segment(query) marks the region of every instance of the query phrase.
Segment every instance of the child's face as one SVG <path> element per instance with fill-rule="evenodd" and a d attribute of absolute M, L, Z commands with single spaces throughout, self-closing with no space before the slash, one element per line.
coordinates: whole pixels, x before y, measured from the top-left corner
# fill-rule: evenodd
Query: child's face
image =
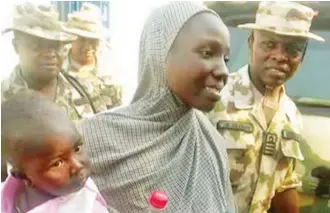
<path fill-rule="evenodd" d="M 20 162 L 20 166 L 28 180 L 30 180 L 32 184 L 36 189 L 55 196 L 60 196 L 80 190 L 84 185 L 90 174 L 91 163 L 83 146 L 83 142 L 81 137 L 76 130 L 72 130 L 60 135 L 59 134 L 48 137 L 43 141 L 43 147 L 32 154 L 21 156 Z"/>

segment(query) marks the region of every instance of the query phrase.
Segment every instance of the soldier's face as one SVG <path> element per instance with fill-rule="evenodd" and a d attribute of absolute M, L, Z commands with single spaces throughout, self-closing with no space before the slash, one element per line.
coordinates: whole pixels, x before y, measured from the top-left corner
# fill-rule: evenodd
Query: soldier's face
<path fill-rule="evenodd" d="M 94 62 L 99 45 L 99 40 L 97 39 L 88 38 L 82 37 L 78 37 L 78 39 L 72 42 L 72 57 L 78 62 L 82 65 L 88 64 L 92 62 Z"/>
<path fill-rule="evenodd" d="M 301 38 L 287 36 L 283 36 L 277 35 L 273 33 L 262 31 L 254 31 L 249 40 L 250 58 L 250 68 L 253 73 L 264 87 L 277 87 L 283 85 L 286 81 L 292 77 L 299 68 L 305 47 L 307 45 L 307 41 L 305 39 Z"/>
<path fill-rule="evenodd" d="M 33 36 L 27 35 L 23 35 L 14 39 L 14 45 L 15 49 L 19 56 L 20 60 L 20 64 L 25 75 L 36 82 L 45 82 L 49 81 L 53 79 L 57 76 L 61 69 L 63 58 L 64 48 L 64 44 L 58 41 L 54 41 L 40 38 Z"/>
<path fill-rule="evenodd" d="M 211 110 L 220 97 L 220 92 L 224 85 L 227 79 L 228 73 L 225 60 L 229 52 L 229 33 L 227 28 L 214 14 L 203 13 L 192 18 L 183 28 L 177 37 L 168 55 L 165 74 L 170 88 L 186 105 L 205 111 Z"/>

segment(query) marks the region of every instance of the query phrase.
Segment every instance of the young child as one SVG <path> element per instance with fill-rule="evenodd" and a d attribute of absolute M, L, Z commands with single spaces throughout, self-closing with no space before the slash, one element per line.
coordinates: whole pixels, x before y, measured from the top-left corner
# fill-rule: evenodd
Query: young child
<path fill-rule="evenodd" d="M 13 166 L 11 172 L 1 187 L 1 213 L 45 213 L 59 213 L 77 212 L 82 213 L 99 213 L 108 212 L 106 204 L 93 181 L 89 178 L 90 172 L 91 164 L 83 145 L 83 141 L 74 124 L 68 117 L 65 112 L 50 101 L 35 92 L 30 91 L 19 94 L 1 105 L 1 137 L 2 153 L 7 161 Z"/>

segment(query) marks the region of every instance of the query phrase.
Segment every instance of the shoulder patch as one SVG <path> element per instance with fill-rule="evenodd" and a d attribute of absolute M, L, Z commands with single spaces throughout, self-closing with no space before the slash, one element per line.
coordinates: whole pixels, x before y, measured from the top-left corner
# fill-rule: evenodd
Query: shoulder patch
<path fill-rule="evenodd" d="M 292 131 L 284 130 L 282 130 L 282 138 L 288 140 L 294 140 L 298 142 L 302 142 L 300 143 L 304 142 L 304 140 L 302 136 L 302 135 L 296 133 Z"/>

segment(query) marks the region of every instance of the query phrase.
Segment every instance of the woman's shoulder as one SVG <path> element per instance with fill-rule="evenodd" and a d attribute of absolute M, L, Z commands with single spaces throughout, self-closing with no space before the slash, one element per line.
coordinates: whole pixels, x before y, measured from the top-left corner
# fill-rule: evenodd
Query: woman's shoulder
<path fill-rule="evenodd" d="M 95 115 L 95 116 L 78 121 L 76 124 L 78 130 L 82 135 L 87 144 L 90 140 L 94 143 L 107 141 L 107 143 L 115 142 L 122 133 L 126 129 L 128 125 L 134 121 L 134 120 L 126 110 L 127 107 L 120 107 L 118 108 L 109 110 Z"/>

